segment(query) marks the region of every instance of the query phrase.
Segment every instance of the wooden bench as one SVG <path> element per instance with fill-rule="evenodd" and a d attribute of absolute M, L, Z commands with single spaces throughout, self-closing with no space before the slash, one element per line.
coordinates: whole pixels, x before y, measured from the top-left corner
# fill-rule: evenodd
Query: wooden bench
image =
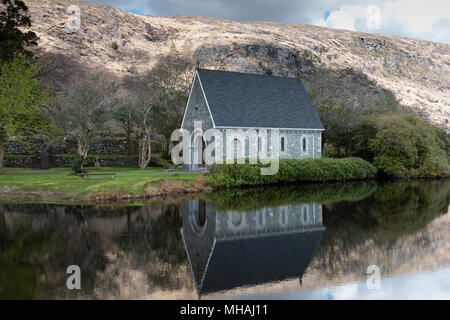
<path fill-rule="evenodd" d="M 96 176 L 97 181 L 99 178 L 99 176 L 111 176 L 111 179 L 115 179 L 114 178 L 116 174 L 117 173 L 79 173 L 81 174 L 77 174 L 83 181 L 85 177 L 90 176 Z"/>
<path fill-rule="evenodd" d="M 167 168 L 167 173 L 170 175 L 174 174 L 178 172 L 178 169 L 176 168 L 169 168 L 168 170 Z"/>

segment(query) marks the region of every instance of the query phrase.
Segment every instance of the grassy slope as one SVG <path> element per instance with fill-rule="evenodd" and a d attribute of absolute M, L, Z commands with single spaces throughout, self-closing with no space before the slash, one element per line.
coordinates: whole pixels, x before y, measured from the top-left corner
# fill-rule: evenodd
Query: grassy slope
<path fill-rule="evenodd" d="M 71 175 L 70 169 L 60 168 L 56 168 L 46 172 L 19 173 L 20 169 L 16 168 L 12 169 L 6 168 L 6 174 L 0 175 L 0 193 L 6 193 L 7 188 L 12 188 L 17 192 L 50 192 L 65 193 L 85 199 L 91 199 L 109 194 L 113 194 L 118 195 L 123 194 L 139 196 L 144 196 L 148 195 L 148 188 L 168 181 L 173 183 L 178 182 L 184 185 L 190 181 L 198 180 L 198 175 L 189 173 L 178 173 L 170 175 L 163 172 L 161 168 L 149 168 L 146 170 L 142 170 L 131 168 L 108 168 L 88 168 L 89 173 L 104 172 L 116 172 L 117 174 L 113 180 L 108 176 L 99 176 L 98 181 L 94 175 L 82 181 L 78 176 Z M 30 169 L 22 169 L 20 170 L 26 171 Z M 155 193 L 158 190 L 153 189 Z"/>

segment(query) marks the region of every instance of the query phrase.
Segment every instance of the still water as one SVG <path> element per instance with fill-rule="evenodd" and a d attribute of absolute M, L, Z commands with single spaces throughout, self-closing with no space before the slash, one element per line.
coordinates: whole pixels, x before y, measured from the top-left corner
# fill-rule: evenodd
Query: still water
<path fill-rule="evenodd" d="M 124 205 L 70 205 L 0 203 L 0 299 L 199 299 L 253 299 L 353 299 L 450 298 L 450 181 L 413 181 L 382 183 L 368 182 L 245 189 L 218 192 L 203 197 L 167 202 L 139 203 Z M 81 290 L 68 290 L 66 283 L 69 276 L 66 272 L 68 265 L 78 265 L 81 271 Z"/>

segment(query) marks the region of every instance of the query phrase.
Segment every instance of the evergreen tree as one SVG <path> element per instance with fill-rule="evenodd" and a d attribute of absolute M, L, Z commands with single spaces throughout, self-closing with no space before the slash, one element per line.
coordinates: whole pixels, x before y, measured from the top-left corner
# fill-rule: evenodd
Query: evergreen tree
<path fill-rule="evenodd" d="M 22 54 L 32 58 L 32 53 L 25 48 L 28 46 L 36 46 L 39 39 L 35 33 L 31 31 L 23 31 L 23 28 L 27 28 L 31 27 L 31 21 L 28 15 L 28 9 L 24 2 L 19 0 L 0 0 L 0 60 L 7 61 L 13 60 L 16 54 Z"/>

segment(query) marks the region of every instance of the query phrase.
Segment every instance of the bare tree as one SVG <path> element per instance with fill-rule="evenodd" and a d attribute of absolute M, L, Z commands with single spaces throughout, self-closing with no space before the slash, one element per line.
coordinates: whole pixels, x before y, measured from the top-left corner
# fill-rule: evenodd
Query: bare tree
<path fill-rule="evenodd" d="M 138 142 L 138 149 L 139 153 L 138 164 L 141 169 L 145 169 L 148 165 L 151 159 L 152 151 L 151 147 L 152 127 L 151 115 L 153 104 L 151 97 L 143 92 L 137 94 L 128 96 L 128 97 L 120 99 L 118 108 L 115 114 L 115 119 L 122 123 L 122 125 L 131 129 L 134 136 Z"/>
<path fill-rule="evenodd" d="M 116 119 L 123 124 L 131 120 L 134 135 L 138 142 L 139 148 L 139 167 L 144 170 L 148 165 L 151 159 L 152 154 L 151 141 L 158 136 L 164 141 L 166 137 L 168 124 L 160 119 L 174 119 L 181 122 L 182 115 L 179 111 L 179 107 L 180 103 L 173 103 L 184 100 L 178 97 L 180 92 L 185 96 L 189 90 L 190 83 L 192 78 L 193 64 L 188 59 L 180 57 L 175 55 L 163 57 L 155 67 L 146 73 L 124 79 L 124 86 L 130 94 L 128 98 L 123 99 L 116 115 Z M 178 111 L 168 110 L 175 105 Z M 175 117 L 171 116 L 175 112 Z"/>
<path fill-rule="evenodd" d="M 117 107 L 114 113 L 114 118 L 122 129 L 126 135 L 126 146 L 127 154 L 130 155 L 132 154 L 132 138 L 135 120 L 134 119 L 133 109 L 132 104 L 134 102 L 126 97 L 124 98 L 120 98 L 118 101 Z"/>
<path fill-rule="evenodd" d="M 109 81 L 101 74 L 92 74 L 83 79 L 79 79 L 75 81 L 63 91 L 58 94 L 56 102 L 51 111 L 56 124 L 60 128 L 77 139 L 78 145 L 78 154 L 85 159 L 86 159 L 92 141 L 105 131 L 107 122 L 112 119 L 112 112 L 116 105 L 118 86 L 114 83 Z"/>

